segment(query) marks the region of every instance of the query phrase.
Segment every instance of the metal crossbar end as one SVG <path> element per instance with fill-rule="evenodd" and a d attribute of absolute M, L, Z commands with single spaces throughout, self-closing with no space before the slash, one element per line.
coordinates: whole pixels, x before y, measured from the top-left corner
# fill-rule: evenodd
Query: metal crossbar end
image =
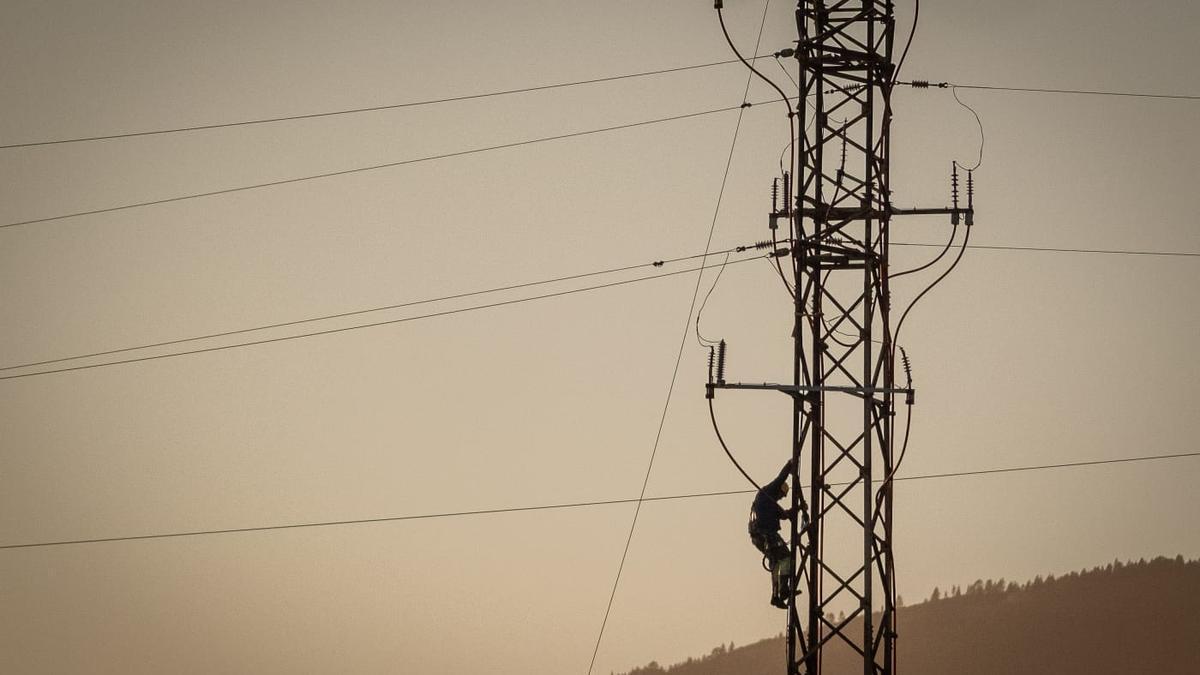
<path fill-rule="evenodd" d="M 770 383 L 736 383 L 719 381 L 708 386 L 721 389 L 771 390 L 789 393 L 807 393 L 830 392 L 865 394 L 876 394 L 880 393 L 903 394 L 910 396 L 915 395 L 915 390 L 911 388 L 894 388 L 826 385 L 822 386 L 797 385 Z"/>

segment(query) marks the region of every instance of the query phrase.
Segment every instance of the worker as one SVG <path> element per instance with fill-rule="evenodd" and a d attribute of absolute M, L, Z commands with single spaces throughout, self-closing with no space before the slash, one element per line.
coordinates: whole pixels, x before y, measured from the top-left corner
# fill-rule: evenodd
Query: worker
<path fill-rule="evenodd" d="M 794 519 L 800 506 L 784 509 L 777 502 L 787 496 L 789 488 L 788 479 L 793 467 L 790 459 L 775 479 L 758 490 L 754 499 L 748 526 L 751 542 L 763 554 L 771 573 L 772 585 L 771 605 L 787 609 L 788 595 L 792 586 L 792 562 L 789 548 L 779 533 L 781 519 Z"/>

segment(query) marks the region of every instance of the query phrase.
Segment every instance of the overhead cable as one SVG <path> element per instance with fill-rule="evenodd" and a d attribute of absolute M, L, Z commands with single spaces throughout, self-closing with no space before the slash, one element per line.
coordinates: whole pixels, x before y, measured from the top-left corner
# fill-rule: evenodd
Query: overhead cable
<path fill-rule="evenodd" d="M 132 541 L 272 531 L 293 529 L 329 527 L 514 513 L 580 508 L 648 502 L 657 502 L 753 494 L 753 489 L 732 490 L 579 502 L 394 516 L 217 529 L 181 531 L 139 535 L 76 539 L 0 545 L 0 550 L 25 549 L 87 544 L 127 542 Z M 964 477 L 1143 462 L 1183 458 L 1200 457 L 1200 452 L 1181 453 L 1011 467 L 894 477 L 894 481 L 934 480 Z M 831 487 L 849 485 L 842 482 L 827 484 Z"/>
<path fill-rule="evenodd" d="M 466 101 L 594 84 L 702 69 L 739 63 L 738 59 L 726 60 L 558 83 L 431 99 L 275 117 L 258 118 L 221 123 L 214 123 L 140 131 L 3 144 L 0 150 L 172 134 L 348 115 Z M 1018 92 L 1098 95 L 1189 100 L 1200 100 L 1200 96 L 1194 95 L 1088 90 L 1015 87 L 957 84 L 962 88 Z M 931 83 L 918 81 L 898 82 L 894 84 L 921 87 L 938 87 L 946 83 Z M 751 61 L 771 57 L 776 55 L 761 55 L 746 58 Z"/>
<path fill-rule="evenodd" d="M 900 272 L 888 274 L 888 279 L 892 280 L 910 274 L 919 272 L 932 266 L 939 262 L 952 247 L 956 236 L 959 225 L 958 222 L 954 222 L 950 236 L 940 253 L 932 260 L 917 267 Z M 890 242 L 891 245 L 908 245 L 895 242 Z"/>
<path fill-rule="evenodd" d="M 703 277 L 702 271 L 697 276 L 667 393 L 637 503 L 632 518 L 628 534 L 593 650 L 588 669 L 588 675 L 592 674 L 605 631 L 638 520 L 664 427 L 675 385 Z M 745 88 L 723 173 L 705 246 L 706 256 L 711 245 L 745 109 L 750 105 L 746 99 L 749 87 L 749 80 Z M 762 24 L 759 31 L 760 43 L 770 1 L 765 0 Z M 722 271 L 728 263 L 728 258 L 721 265 Z M 739 53 L 738 58 L 746 63 Z"/>
<path fill-rule="evenodd" d="M 967 227 L 958 254 L 949 266 L 927 286 L 911 300 L 902 313 L 894 331 L 891 337 L 892 341 L 891 360 L 895 362 L 895 352 L 900 343 L 899 339 L 905 320 L 914 307 L 931 291 L 955 269 L 963 257 L 968 246 L 973 227 Z"/>
<path fill-rule="evenodd" d="M 169 134 L 320 118 L 416 107 L 564 88 L 703 69 L 737 63 L 737 59 L 726 60 L 588 79 L 440 98 L 372 106 L 275 117 L 260 118 L 222 123 L 215 123 L 142 131 L 6 144 L 0 145 L 0 149 L 9 149 L 86 142 Z M 757 56 L 752 59 L 767 58 L 766 56 Z"/>
<path fill-rule="evenodd" d="M 706 293 L 696 314 L 695 321 L 695 335 L 700 346 L 704 348 L 710 348 L 718 343 L 718 341 L 705 338 L 700 331 L 700 324 L 702 316 L 708 301 L 718 284 L 722 276 L 724 268 L 722 264 L 713 282 Z M 730 255 L 726 252 L 724 260 L 727 261 Z"/>
<path fill-rule="evenodd" d="M 898 82 L 897 79 L 904 64 L 914 39 L 918 24 L 920 7 L 920 0 L 914 0 L 914 11 L 913 20 L 907 40 L 895 69 L 893 71 L 890 78 L 892 84 L 905 84 L 902 82 Z"/>
<path fill-rule="evenodd" d="M 1061 253 L 1096 254 L 1144 256 L 1191 257 L 1200 257 L 1200 252 L 1162 251 L 1103 249 L 1064 248 L 1021 246 L 986 245 L 974 244 L 965 248 L 980 250 L 1021 251 Z M 942 248 L 944 244 L 908 242 L 893 242 L 889 243 L 896 246 L 933 247 Z"/>
<path fill-rule="evenodd" d="M 952 87 L 951 92 L 953 97 L 958 104 L 971 112 L 978 126 L 980 138 L 977 160 L 973 166 L 968 167 L 961 163 L 955 161 L 955 164 L 969 172 L 979 169 L 982 164 L 986 138 L 983 124 L 979 114 L 974 108 L 961 100 L 958 94 L 959 87 Z"/>
<path fill-rule="evenodd" d="M 795 119 L 798 113 L 797 109 L 792 106 L 791 100 L 800 100 L 799 96 L 794 99 L 790 97 L 773 81 L 752 65 L 750 61 L 744 58 L 730 35 L 724 20 L 722 0 L 717 0 L 714 4 L 722 33 L 731 51 L 753 75 L 765 82 L 778 93 L 787 111 L 788 131 L 789 140 L 796 138 Z M 790 143 L 791 153 L 789 169 L 795 172 L 797 164 L 797 154 L 795 144 Z M 777 257 L 774 262 L 790 293 L 794 294 L 782 272 L 781 263 Z M 771 228 L 772 244 L 776 244 L 776 230 Z M 794 50 L 779 51 L 774 56 L 779 57 L 790 51 L 794 54 Z M 761 28 L 758 39 L 761 44 Z M 755 54 L 759 50 L 756 45 Z"/>
<path fill-rule="evenodd" d="M 705 253 L 680 257 L 553 278 L 400 303 L 226 331 L 139 345 L 5 366 L 0 366 L 0 372 L 142 350 L 241 334 L 414 306 L 542 285 L 648 267 L 660 267 L 666 264 L 705 257 Z M 1200 253 L 1167 251 L 1149 251 L 1098 249 L 1080 249 L 987 245 L 967 245 L 969 249 L 987 250 L 1144 256 L 1156 256 L 1200 258 Z M 952 245 L 953 235 L 947 244 L 891 241 L 890 245 L 943 248 L 942 252 L 932 261 L 914 269 L 889 275 L 892 279 L 925 269 L 940 260 Z M 707 253 L 708 256 L 748 250 L 748 246 Z M 776 270 L 770 256 L 763 258 Z M 724 265 L 713 265 L 704 267 L 724 269 Z"/>
<path fill-rule="evenodd" d="M 758 491 L 761 487 L 749 474 L 741 465 L 732 453 L 725 442 L 716 419 L 713 401 L 713 398 L 708 398 L 708 406 L 710 414 L 710 418 L 714 432 L 719 442 L 727 457 L 744 478 Z"/>
<path fill-rule="evenodd" d="M 723 265 L 705 295 L 695 316 L 695 333 L 697 340 L 702 347 L 708 347 L 717 343 L 702 336 L 700 330 L 700 322 L 708 301 L 721 279 L 724 269 Z M 720 201 L 723 194 L 733 156 L 733 150 L 736 145 L 737 135 L 742 119 L 742 115 L 740 112 L 738 119 L 725 169 L 717 204 L 714 210 L 708 241 L 711 246 L 712 235 L 715 230 L 716 221 L 719 213 Z M 721 25 L 725 35 L 736 57 L 735 62 L 742 62 L 750 71 L 745 82 L 742 100 L 745 104 L 748 100 L 749 89 L 755 74 L 763 77 L 749 62 L 742 58 L 730 39 L 722 20 Z M 766 0 L 755 49 L 756 54 L 760 48 L 762 36 L 770 0 Z M 784 97 L 790 113 L 790 104 L 786 100 L 786 94 Z M 727 252 L 725 260 L 729 257 Z M 775 84 L 767 80 L 773 86 Z M 721 12 L 718 10 L 719 17 Z"/>
<path fill-rule="evenodd" d="M 1180 94 L 1166 94 L 1105 90 L 1090 90 L 1051 88 L 1011 87 L 943 82 L 931 82 L 927 80 L 914 80 L 910 81 L 898 81 L 897 84 L 919 89 L 936 88 L 956 88 L 1013 92 L 1067 94 L 1146 98 L 1184 100 L 1200 100 L 1200 95 Z"/>
<path fill-rule="evenodd" d="M 197 349 L 83 365 L 0 376 L 0 381 L 47 375 L 193 355 L 341 333 L 357 330 L 397 324 L 516 304 L 620 286 L 710 269 L 718 265 L 702 265 L 697 267 L 567 290 L 467 307 L 344 327 Z M 728 262 L 731 265 L 758 259 L 757 255 Z"/>
<path fill-rule="evenodd" d="M 463 150 L 309 175 L 159 199 L 0 224 L 1 229 L 126 210 L 278 186 L 415 164 L 525 146 L 540 143 L 561 140 L 689 119 L 738 110 L 757 105 L 755 102 L 738 105 L 611 126 Z"/>
<path fill-rule="evenodd" d="M 526 288 L 651 267 L 662 267 L 666 265 L 705 257 L 711 253 L 690 255 L 644 263 L 611 268 L 485 289 L 330 314 L 194 336 L 88 353 L 5 366 L 0 366 L 0 372 L 5 371 L 110 355 L 236 335 L 311 323 L 464 298 Z M 744 251 L 748 247 L 738 247 L 717 252 L 727 254 Z"/>

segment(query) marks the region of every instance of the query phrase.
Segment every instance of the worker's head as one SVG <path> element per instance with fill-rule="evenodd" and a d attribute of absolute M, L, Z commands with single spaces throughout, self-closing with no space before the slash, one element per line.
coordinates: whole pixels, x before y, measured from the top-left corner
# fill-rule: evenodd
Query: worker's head
<path fill-rule="evenodd" d="M 789 491 L 789 484 L 785 481 L 781 483 L 781 484 L 778 490 L 778 494 L 777 498 L 780 499 L 784 498 L 788 495 Z"/>

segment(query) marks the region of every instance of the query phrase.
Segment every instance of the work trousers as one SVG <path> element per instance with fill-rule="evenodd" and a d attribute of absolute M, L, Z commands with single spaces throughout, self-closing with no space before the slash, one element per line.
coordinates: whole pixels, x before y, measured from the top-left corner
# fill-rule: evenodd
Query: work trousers
<path fill-rule="evenodd" d="M 766 558 L 771 572 L 773 593 L 775 597 L 782 597 L 786 594 L 788 585 L 793 572 L 789 548 L 778 532 L 764 533 L 751 533 L 751 540 L 753 544 Z"/>

